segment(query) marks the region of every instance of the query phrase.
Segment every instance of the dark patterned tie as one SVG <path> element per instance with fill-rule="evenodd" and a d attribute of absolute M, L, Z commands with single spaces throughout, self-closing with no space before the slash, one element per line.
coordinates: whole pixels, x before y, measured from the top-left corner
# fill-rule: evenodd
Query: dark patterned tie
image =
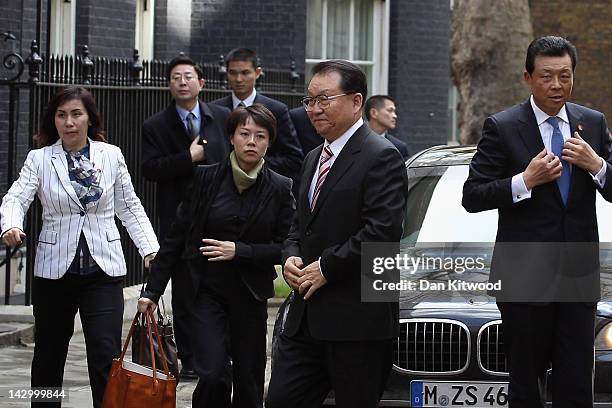
<path fill-rule="evenodd" d="M 188 128 L 191 139 L 192 140 L 198 137 L 199 135 L 199 128 L 196 121 L 196 117 L 194 113 L 193 112 L 189 112 L 187 116 Z"/>
<path fill-rule="evenodd" d="M 551 147 L 552 153 L 556 155 L 561 160 L 562 166 L 562 171 L 561 176 L 557 181 L 561 196 L 564 203 L 566 206 L 570 188 L 571 172 L 569 163 L 561 159 L 564 142 L 562 133 L 561 133 L 558 122 L 558 118 L 554 117 L 549 117 L 546 121 L 553 127 L 553 131 L 551 141 Z"/>

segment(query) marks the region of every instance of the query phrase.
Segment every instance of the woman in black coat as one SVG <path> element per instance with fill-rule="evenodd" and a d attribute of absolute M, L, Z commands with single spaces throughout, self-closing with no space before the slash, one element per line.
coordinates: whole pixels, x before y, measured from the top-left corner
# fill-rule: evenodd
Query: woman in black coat
<path fill-rule="evenodd" d="M 183 294 L 192 298 L 192 319 L 191 326 L 195 370 L 200 379 L 193 395 L 193 408 L 262 407 L 266 359 L 267 299 L 274 295 L 273 280 L 276 276 L 275 265 L 281 262 L 281 246 L 288 233 L 295 209 L 295 202 L 291 192 L 291 180 L 267 168 L 263 158 L 269 145 L 274 141 L 276 122 L 270 111 L 262 105 L 255 104 L 249 107 L 236 109 L 227 119 L 227 130 L 234 149 L 227 160 L 213 165 L 197 167 L 187 198 L 178 208 L 176 219 L 152 266 L 148 283 L 138 305 L 141 311 L 154 307 L 168 282 L 175 262 L 179 257 L 185 260 L 188 270 L 174 273 L 188 273 L 192 281 L 193 293 Z"/>

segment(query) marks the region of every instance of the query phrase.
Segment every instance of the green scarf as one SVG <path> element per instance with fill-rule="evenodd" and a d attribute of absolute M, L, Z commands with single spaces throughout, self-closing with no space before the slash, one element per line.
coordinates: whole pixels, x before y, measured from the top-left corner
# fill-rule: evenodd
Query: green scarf
<path fill-rule="evenodd" d="M 256 181 L 259 173 L 263 167 L 264 163 L 264 159 L 262 158 L 255 168 L 248 173 L 247 173 L 240 168 L 234 152 L 233 150 L 230 154 L 230 160 L 231 164 L 234 183 L 240 194 L 245 190 L 252 186 Z"/>

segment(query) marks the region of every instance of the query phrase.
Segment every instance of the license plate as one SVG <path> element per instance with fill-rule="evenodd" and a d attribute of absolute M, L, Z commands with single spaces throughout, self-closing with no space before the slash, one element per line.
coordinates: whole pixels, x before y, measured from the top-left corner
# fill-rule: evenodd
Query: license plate
<path fill-rule="evenodd" d="M 411 381 L 411 401 L 412 407 L 453 407 L 457 406 L 466 407 L 506 407 L 508 403 L 508 384 L 499 382 L 456 382 L 434 381 Z"/>

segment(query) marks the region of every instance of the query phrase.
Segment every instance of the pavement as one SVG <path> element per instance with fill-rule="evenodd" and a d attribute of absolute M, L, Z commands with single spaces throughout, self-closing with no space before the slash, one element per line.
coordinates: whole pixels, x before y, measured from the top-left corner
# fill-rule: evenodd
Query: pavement
<path fill-rule="evenodd" d="M 33 328 L 33 318 L 30 306 L 0 306 L 0 408 L 20 408 L 29 407 L 28 402 L 11 400 L 7 394 L 10 389 L 19 389 L 30 386 L 30 369 L 34 346 L 32 338 Z M 68 400 L 62 404 L 62 408 L 77 408 L 92 407 L 92 402 L 87 369 L 85 341 L 80 324 L 80 320 L 77 315 L 75 322 L 75 332 L 71 340 L 65 367 L 64 382 L 64 389 L 68 391 Z M 123 339 L 125 339 L 136 309 L 136 304 L 140 288 L 137 286 L 124 289 L 125 307 L 124 314 Z M 268 360 L 266 368 L 266 386 L 270 377 L 270 352 L 273 326 L 280 303 L 284 299 L 271 299 L 268 303 Z M 191 396 L 197 382 L 181 381 L 177 387 L 177 408 L 191 408 Z M 171 301 L 169 288 L 164 296 L 167 310 L 171 314 L 170 306 Z M 128 360 L 131 349 L 128 348 Z"/>

